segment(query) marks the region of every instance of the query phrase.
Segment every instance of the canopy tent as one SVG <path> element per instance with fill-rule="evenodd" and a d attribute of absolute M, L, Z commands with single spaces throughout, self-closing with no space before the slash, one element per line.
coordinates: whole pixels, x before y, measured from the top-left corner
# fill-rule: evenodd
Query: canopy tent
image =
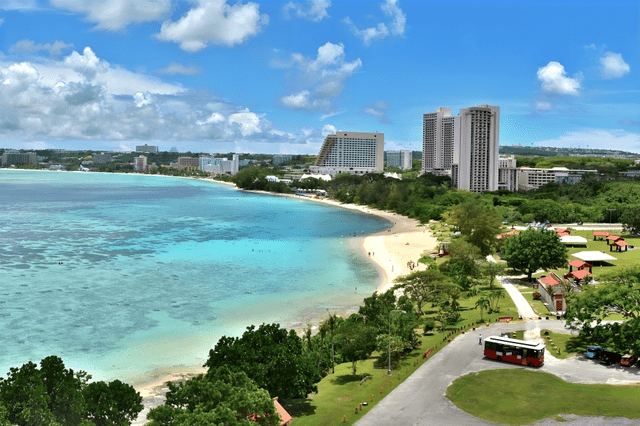
<path fill-rule="evenodd" d="M 605 253 L 600 251 L 583 251 L 573 254 L 573 256 L 579 259 L 589 263 L 598 262 L 606 262 L 610 261 L 617 260 L 616 258 Z"/>
<path fill-rule="evenodd" d="M 560 237 L 560 241 L 565 244 L 578 245 L 587 245 L 588 240 L 585 238 L 580 236 L 576 236 L 566 235 L 567 236 L 562 236 Z"/>

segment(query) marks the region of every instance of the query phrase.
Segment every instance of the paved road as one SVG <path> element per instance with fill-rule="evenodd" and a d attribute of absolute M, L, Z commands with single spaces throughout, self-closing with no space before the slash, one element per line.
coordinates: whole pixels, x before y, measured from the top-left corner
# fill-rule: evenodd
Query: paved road
<path fill-rule="evenodd" d="M 564 330 L 564 322 L 555 320 L 541 320 L 522 323 L 501 324 L 495 323 L 488 328 L 484 327 L 476 331 L 461 335 L 440 351 L 382 400 L 355 424 L 359 426 L 420 425 L 434 425 L 441 426 L 456 425 L 475 426 L 496 424 L 469 415 L 452 404 L 445 395 L 446 390 L 455 378 L 474 372 L 490 369 L 524 368 L 516 365 L 484 359 L 482 346 L 478 345 L 478 332 L 487 336 L 520 329 L 532 330 L 537 329 Z M 564 360 L 558 360 L 549 355 L 545 355 L 545 365 L 539 370 L 550 372 L 570 382 L 581 383 L 600 383 L 619 384 L 640 382 L 640 369 L 634 368 L 627 369 L 617 366 L 606 367 L 580 357 Z M 638 425 L 640 421 L 621 418 L 580 417 L 565 415 L 565 419 L 572 420 L 571 426 L 586 426 L 605 425 L 625 426 Z M 536 426 L 561 425 L 553 419 L 537 422 Z"/>

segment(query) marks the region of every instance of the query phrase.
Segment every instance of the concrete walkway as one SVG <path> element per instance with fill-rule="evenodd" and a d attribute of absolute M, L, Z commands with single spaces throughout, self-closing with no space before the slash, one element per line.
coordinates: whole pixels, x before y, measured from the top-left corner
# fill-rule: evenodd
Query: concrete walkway
<path fill-rule="evenodd" d="M 497 277 L 497 278 L 502 286 L 507 292 L 513 301 L 517 308 L 520 319 L 521 318 L 524 320 L 537 320 L 538 317 L 533 310 L 528 302 L 525 298 L 511 282 L 509 277 Z"/>

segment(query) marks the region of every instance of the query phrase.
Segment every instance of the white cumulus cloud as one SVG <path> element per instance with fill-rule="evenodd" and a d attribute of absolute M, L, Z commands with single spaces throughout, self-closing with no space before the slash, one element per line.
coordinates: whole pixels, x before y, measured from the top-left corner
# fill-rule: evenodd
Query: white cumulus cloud
<path fill-rule="evenodd" d="M 95 54 L 91 48 L 87 46 L 83 49 L 83 54 L 79 54 L 77 51 L 73 51 L 70 55 L 66 57 L 64 62 L 66 66 L 80 73 L 90 80 L 94 78 L 98 72 L 103 72 L 107 70 L 110 65 L 105 61 L 100 60 Z"/>
<path fill-rule="evenodd" d="M 630 67 L 623 59 L 620 53 L 607 52 L 600 58 L 600 62 L 602 67 L 602 74 L 605 79 L 617 79 L 622 77 L 626 74 L 630 72 Z"/>
<path fill-rule="evenodd" d="M 563 65 L 555 61 L 551 61 L 545 66 L 538 69 L 537 74 L 538 79 L 542 82 L 542 90 L 547 93 L 565 95 L 578 95 L 581 84 L 582 74 L 580 73 L 576 74 L 573 78 L 567 76 Z"/>
<path fill-rule="evenodd" d="M 316 59 L 307 58 L 298 53 L 293 53 L 291 66 L 297 66 L 299 74 L 299 80 L 303 82 L 305 88 L 287 96 L 282 97 L 280 101 L 283 106 L 293 109 L 300 109 L 324 111 L 330 111 L 334 108 L 331 99 L 338 98 L 344 89 L 344 81 L 362 67 L 362 63 L 359 58 L 349 62 L 345 60 L 344 45 L 328 42 L 318 48 Z"/>
<path fill-rule="evenodd" d="M 90 0 L 51 0 L 51 5 L 58 8 L 69 11 L 84 14 L 89 22 L 97 23 L 95 29 L 113 31 L 118 31 L 123 29 L 133 23 L 139 23 L 153 21 L 158 21 L 164 19 L 171 11 L 171 0 L 102 0 L 98 1 Z"/>
<path fill-rule="evenodd" d="M 305 3 L 289 2 L 284 7 L 285 16 L 289 17 L 289 11 L 295 11 L 296 16 L 299 17 L 308 19 L 314 22 L 319 22 L 323 19 L 329 16 L 327 10 L 331 5 L 331 0 L 310 0 Z"/>
<path fill-rule="evenodd" d="M 163 23 L 160 32 L 156 36 L 159 40 L 180 43 L 180 48 L 188 52 L 196 52 L 203 49 L 209 45 L 221 45 L 230 47 L 244 42 L 251 37 L 256 35 L 268 22 L 268 16 L 259 14 L 259 4 L 251 2 L 246 4 L 238 3 L 231 5 L 227 4 L 226 0 L 201 0 L 176 22 L 168 20 Z"/>
<path fill-rule="evenodd" d="M 389 19 L 386 23 L 381 21 L 377 26 L 363 29 L 359 29 L 348 16 L 342 21 L 349 26 L 354 35 L 362 39 L 365 45 L 370 45 L 372 41 L 385 38 L 390 35 L 399 36 L 404 34 L 406 23 L 406 16 L 397 4 L 397 0 L 387 0 L 380 6 L 384 13 Z"/>

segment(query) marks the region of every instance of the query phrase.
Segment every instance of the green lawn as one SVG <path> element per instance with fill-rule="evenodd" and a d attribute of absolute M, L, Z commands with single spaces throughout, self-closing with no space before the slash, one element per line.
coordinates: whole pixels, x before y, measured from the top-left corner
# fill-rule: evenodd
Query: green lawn
<path fill-rule="evenodd" d="M 496 321 L 499 317 L 513 315 L 517 317 L 517 309 L 505 291 L 505 299 L 500 300 L 500 311 L 489 314 L 485 311 L 483 315 L 484 322 L 479 325 L 480 313 L 474 306 L 478 296 L 460 300 L 462 318 L 456 325 L 451 325 L 445 334 L 438 332 L 422 336 L 420 348 L 416 349 L 401 362 L 401 366 L 393 371 L 392 380 L 387 375 L 387 368 L 375 368 L 374 363 L 379 355 L 374 353 L 372 358 L 358 363 L 357 377 L 352 376 L 351 363 L 344 363 L 336 366 L 335 374 L 326 376 L 318 385 L 318 391 L 312 398 L 303 400 L 285 400 L 281 401 L 288 412 L 292 415 L 297 426 L 313 426 L 346 425 L 353 424 L 394 388 L 426 361 L 421 357 L 427 349 L 433 348 L 432 355 L 436 353 L 453 338 L 465 330 L 470 330 L 474 327 L 485 327 L 484 323 Z M 356 415 L 356 409 L 363 401 L 368 403 Z M 342 422 L 345 415 L 347 422 Z M 386 353 L 379 356 L 385 357 Z"/>
<path fill-rule="evenodd" d="M 568 383 L 552 374 L 526 369 L 507 369 L 503 370 L 488 370 L 457 378 L 446 392 L 448 398 L 459 408 L 472 415 L 486 420 L 503 424 L 520 425 L 532 423 L 542 419 L 567 414 L 586 416 L 622 417 L 633 419 L 640 418 L 640 386 L 589 385 Z"/>
<path fill-rule="evenodd" d="M 582 236 L 588 240 L 587 246 L 568 247 L 568 260 L 570 261 L 576 258 L 571 255 L 581 251 L 601 251 L 618 259 L 605 266 L 595 266 L 593 269 L 593 274 L 596 281 L 604 280 L 609 276 L 614 275 L 622 269 L 634 266 L 640 266 L 640 249 L 632 249 L 623 252 L 609 251 L 609 247 L 604 240 L 593 241 L 593 230 L 571 230 L 571 236 Z M 616 234 L 612 232 L 614 235 L 618 235 L 624 238 L 627 243 L 635 247 L 640 247 L 640 238 L 631 236 L 624 234 Z M 552 270 L 534 275 L 535 278 L 554 272 L 561 276 L 569 272 L 569 267 Z"/>

